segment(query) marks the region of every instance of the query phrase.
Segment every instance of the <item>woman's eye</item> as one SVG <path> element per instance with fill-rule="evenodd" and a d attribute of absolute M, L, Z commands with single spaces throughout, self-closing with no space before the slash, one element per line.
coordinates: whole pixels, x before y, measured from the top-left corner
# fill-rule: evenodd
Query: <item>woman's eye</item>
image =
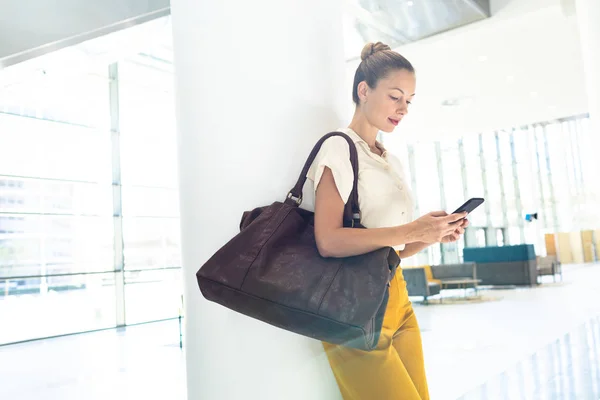
<path fill-rule="evenodd" d="M 399 98 L 391 96 L 389 97 L 394 101 L 398 101 L 399 99 Z"/>
<path fill-rule="evenodd" d="M 411 101 L 407 101 L 407 104 L 410 105 L 413 103 Z"/>

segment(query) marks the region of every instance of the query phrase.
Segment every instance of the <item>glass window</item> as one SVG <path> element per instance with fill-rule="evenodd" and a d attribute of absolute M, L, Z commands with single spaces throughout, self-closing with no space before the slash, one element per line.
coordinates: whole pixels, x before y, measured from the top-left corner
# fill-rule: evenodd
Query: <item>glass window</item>
<path fill-rule="evenodd" d="M 462 250 L 464 247 L 464 237 L 458 241 L 454 243 L 450 243 L 442 244 L 441 247 L 443 254 L 443 260 L 445 264 L 458 263 L 460 262 L 462 255 Z"/>
<path fill-rule="evenodd" d="M 496 238 L 497 246 L 504 246 L 505 244 L 504 230 L 502 229 L 496 229 Z"/>
<path fill-rule="evenodd" d="M 179 220 L 170 218 L 123 218 L 124 245 L 125 269 L 146 269 L 170 267 L 181 267 Z"/>
<path fill-rule="evenodd" d="M 503 189 L 504 189 L 507 214 L 506 217 L 509 226 L 514 226 L 519 224 L 519 214 L 517 206 L 517 200 L 515 190 L 515 180 L 513 174 L 513 160 L 511 147 L 512 133 L 507 131 L 498 132 L 498 141 L 500 152 L 500 162 L 502 174 Z"/>
<path fill-rule="evenodd" d="M 510 245 L 517 245 L 522 244 L 521 237 L 521 229 L 518 227 L 511 227 L 509 228 L 508 229 L 508 240 Z"/>
<path fill-rule="evenodd" d="M 123 206 L 123 215 L 127 217 L 136 217 L 140 216 L 145 217 L 166 217 L 179 218 L 179 202 L 177 189 L 125 186 L 122 188 Z"/>
<path fill-rule="evenodd" d="M 105 131 L 109 130 L 110 124 L 109 112 L 108 69 L 106 64 L 87 62 L 83 65 L 81 57 L 76 60 L 69 57 L 69 49 L 64 49 L 61 54 L 55 53 L 31 61 L 41 63 L 39 68 L 29 67 L 28 63 L 18 64 L 5 70 L 7 75 L 11 73 L 11 84 L 3 86 L 0 92 L 0 111 L 21 116 L 63 122 L 73 125 L 92 127 Z M 51 58 L 57 56 L 59 61 L 53 66 L 48 65 Z"/>
<path fill-rule="evenodd" d="M 587 117 L 577 120 L 576 122 L 579 133 L 579 139 L 578 141 L 581 152 L 582 162 L 583 182 L 585 188 L 595 187 L 597 180 L 597 172 L 600 168 L 600 163 L 598 163 L 596 139 L 593 136 L 591 131 L 589 118 Z"/>
<path fill-rule="evenodd" d="M 122 181 L 124 185 L 136 185 L 173 188 L 177 188 L 177 159 L 175 119 L 173 89 L 173 80 L 172 76 L 165 82 L 164 73 L 159 71 L 154 72 L 160 84 L 158 87 L 150 87 L 137 84 L 136 75 L 141 74 L 145 76 L 149 74 L 148 67 L 140 66 L 130 62 L 125 62 L 120 65 L 119 71 L 120 75 L 120 99 L 121 149 Z"/>
<path fill-rule="evenodd" d="M 485 172 L 487 191 L 488 195 L 486 201 L 490 210 L 491 222 L 493 226 L 503 226 L 504 222 L 504 217 L 502 208 L 501 185 L 499 170 L 498 157 L 496 143 L 496 138 L 494 133 L 486 133 L 481 135 L 483 155 L 485 166 Z"/>
<path fill-rule="evenodd" d="M 463 147 L 465 155 L 465 164 L 467 180 L 467 185 L 468 197 L 485 197 L 480 159 L 480 152 L 479 139 L 478 135 L 468 135 L 463 138 Z M 485 226 L 487 223 L 485 208 L 483 206 L 469 216 L 470 223 L 474 226 Z"/>
<path fill-rule="evenodd" d="M 564 133 L 568 128 L 567 124 L 565 122 L 558 124 L 553 124 L 546 129 L 546 139 L 548 143 L 548 151 L 554 196 L 552 200 L 556 207 L 557 229 L 570 230 L 573 216 L 573 208 L 571 194 L 569 187 L 570 184 L 567 169 L 567 164 L 565 154 L 566 144 Z"/>
<path fill-rule="evenodd" d="M 521 200 L 524 214 L 533 213 L 538 209 L 537 184 L 538 180 L 537 175 L 537 165 L 533 135 L 530 128 L 516 130 L 513 136 L 516 156 L 518 176 L 519 191 L 521 196 Z M 521 214 L 520 218 L 523 219 L 525 216 Z"/>
<path fill-rule="evenodd" d="M 573 176 L 573 181 L 577 184 L 570 194 L 571 210 L 570 221 L 564 218 L 562 219 L 564 223 L 569 223 L 570 230 L 585 229 L 596 229 L 600 224 L 600 211 L 598 207 L 598 199 L 600 195 L 598 183 L 597 172 L 600 168 L 600 162 L 596 151 L 600 142 L 597 137 L 590 132 L 589 118 L 571 120 L 565 127 L 565 135 L 570 142 L 569 144 L 572 149 L 573 156 L 567 158 L 567 172 L 569 176 Z"/>
<path fill-rule="evenodd" d="M 111 159 L 111 148 L 110 135 L 108 131 L 99 131 L 66 124 L 33 119 L 10 115 L 0 114 L 0 174 L 23 177 L 52 178 L 103 183 L 110 183 L 112 178 Z"/>
<path fill-rule="evenodd" d="M 579 123 L 575 120 L 571 120 L 567 122 L 568 126 L 567 134 L 569 138 L 570 152 L 572 165 L 572 169 L 573 179 L 575 183 L 575 189 L 577 193 L 582 193 L 584 189 L 583 184 L 582 159 L 581 154 L 582 153 L 579 138 Z"/>
<path fill-rule="evenodd" d="M 126 323 L 135 323 L 177 317 L 181 299 L 180 271 L 170 269 L 181 267 L 177 162 L 172 65 L 150 66 L 136 61 L 121 62 L 119 67 L 121 126 L 121 163 L 122 181 L 124 256 L 126 275 L 125 295 Z"/>
<path fill-rule="evenodd" d="M 536 228 L 532 223 L 528 223 L 524 228 L 525 238 L 525 243 L 530 244 L 535 244 L 537 250 L 537 244 L 539 243 L 538 237 L 538 233 Z"/>
<path fill-rule="evenodd" d="M 458 263 L 462 263 L 464 261 L 463 254 L 464 249 L 466 246 L 466 239 L 464 235 L 457 243 L 458 249 L 458 254 L 459 260 L 458 258 Z"/>
<path fill-rule="evenodd" d="M 122 136 L 122 181 L 124 185 L 132 185 L 173 188 L 177 187 L 176 138 L 172 135 L 165 134 L 165 136 L 156 138 L 146 137 L 142 135 L 133 136 L 125 135 Z M 149 132 L 140 129 L 140 133 Z"/>
<path fill-rule="evenodd" d="M 539 168 L 538 181 L 540 181 L 541 185 L 542 196 L 539 201 L 540 207 L 546 207 L 552 203 L 552 196 L 550 188 L 550 172 L 548 168 L 548 156 L 545 143 L 546 139 L 546 126 L 540 126 L 535 128 L 536 134 L 536 149 L 538 153 L 538 158 Z M 548 229 L 554 226 L 552 213 L 547 213 L 543 210 L 545 212 L 542 221 Z"/>
<path fill-rule="evenodd" d="M 148 46 L 114 67 L 107 64 L 124 56 L 87 57 L 130 40 L 127 31 L 103 37 L 1 70 L 0 77 L 4 85 L 0 93 L 0 321 L 7 322 L 0 331 L 0 344 L 116 326 L 116 317 L 126 311 L 127 323 L 177 317 L 181 291 L 180 285 L 179 214 L 173 84 L 172 55 L 156 33 L 164 31 L 165 19 L 135 27 L 149 34 Z M 122 214 L 125 277 L 125 300 L 115 291 L 115 278 L 123 279 L 123 275 L 114 271 L 121 266 L 115 256 L 115 247 L 120 253 L 119 218 Z M 111 89 L 118 86 L 120 98 L 112 105 Z M 111 135 L 112 124 L 118 120 L 120 137 Z M 120 182 L 122 197 L 112 193 Z M 117 106 L 119 113 L 117 120 L 110 114 Z M 119 159 L 113 159 L 115 150 L 120 150 Z M 115 139 L 121 140 L 118 147 L 112 147 Z M 109 78 L 109 70 L 118 72 Z M 136 39 L 136 47 L 143 44 Z"/>
<path fill-rule="evenodd" d="M 35 215 L 3 214 L 0 217 L 0 277 L 108 271 L 114 269 L 114 263 L 113 222 L 111 217 L 90 217 Z"/>
<path fill-rule="evenodd" d="M 442 172 L 444 183 L 444 195 L 447 212 L 452 212 L 467 200 L 464 197 L 464 191 L 462 177 L 462 166 L 461 166 L 459 149 L 457 141 L 444 141 L 440 143 L 441 151 Z"/>
<path fill-rule="evenodd" d="M 565 230 L 578 229 L 582 226 L 595 226 L 600 219 L 597 208 L 591 199 L 595 198 L 597 185 L 590 184 L 590 171 L 596 171 L 587 165 L 596 165 L 597 160 L 587 143 L 592 143 L 589 127 L 589 118 L 583 117 L 558 123 L 521 127 L 497 132 L 497 144 L 493 133 L 481 135 L 489 205 L 493 226 L 504 229 L 500 243 L 511 244 L 540 242 L 536 228 Z M 471 134 L 461 138 L 465 159 L 465 171 L 468 197 L 484 197 L 481 165 L 479 136 Z M 444 198 L 448 209 L 454 207 L 453 202 L 459 198 L 461 181 L 449 166 L 456 165 L 455 160 L 460 160 L 460 147 L 450 140 L 440 142 Z M 433 158 L 434 147 L 418 148 L 419 158 L 418 182 L 424 179 L 435 181 L 433 170 L 422 160 Z M 487 226 L 487 218 L 482 207 L 479 212 L 474 212 L 469 218 L 474 229 Z M 539 213 L 539 221 L 531 224 L 525 223 L 525 214 Z M 436 197 L 419 191 L 418 199 L 426 204 Z M 476 239 L 481 245 L 485 245 L 485 232 L 475 230 Z M 441 246 L 445 256 L 452 260 L 454 249 L 449 246 Z M 502 214 L 501 184 L 503 185 L 507 215 Z M 488 233 L 497 241 L 497 231 L 492 229 Z M 427 256 L 431 262 L 435 256 L 432 249 Z"/>
<path fill-rule="evenodd" d="M 440 188 L 435 147 L 433 142 L 427 143 L 418 143 L 414 145 L 415 159 L 416 189 L 416 197 L 419 204 L 420 213 L 424 214 L 441 209 Z"/>
<path fill-rule="evenodd" d="M 0 185 L 0 199 L 7 199 L 6 204 L 1 211 L 5 213 L 18 213 L 37 214 L 44 213 L 74 215 L 91 215 L 112 216 L 112 187 L 107 184 L 103 185 L 64 181 L 50 181 L 41 179 L 6 177 L 4 181 L 7 185 Z"/>
<path fill-rule="evenodd" d="M 545 152 L 543 149 L 543 128 L 538 125 L 529 128 L 532 140 L 532 143 L 533 173 L 535 189 L 535 193 L 534 204 L 535 210 L 530 212 L 537 212 L 539 215 L 539 224 L 543 227 L 545 227 L 549 220 L 548 216 L 545 213 L 545 199 L 546 199 L 544 186 L 548 186 L 543 174 L 547 174 L 547 169 L 545 166 Z"/>
<path fill-rule="evenodd" d="M 438 265 L 442 264 L 442 248 L 441 244 L 438 243 L 431 246 L 427 248 L 427 253 L 426 251 L 427 259 L 427 263 L 430 265 Z"/>
<path fill-rule="evenodd" d="M 486 239 L 486 229 L 484 228 L 480 228 L 476 230 L 476 233 L 477 247 L 486 247 L 487 244 Z"/>
<path fill-rule="evenodd" d="M 127 271 L 125 274 L 125 293 L 126 319 L 128 324 L 178 317 L 182 304 L 182 296 L 181 270 L 149 270 L 147 271 Z"/>
<path fill-rule="evenodd" d="M 571 129 L 572 125 L 570 121 L 567 121 L 562 124 L 562 131 L 561 133 L 563 149 L 562 154 L 564 160 L 565 166 L 565 173 L 569 182 L 568 189 L 570 193 L 577 193 L 578 188 L 577 185 L 573 155 L 572 147 L 571 134 Z"/>
<path fill-rule="evenodd" d="M 109 272 L 96 275 L 81 275 L 41 278 L 23 278 L 7 280 L 0 277 L 0 319 L 3 323 L 0 332 L 0 344 L 105 328 L 114 327 L 116 323 L 115 273 Z"/>

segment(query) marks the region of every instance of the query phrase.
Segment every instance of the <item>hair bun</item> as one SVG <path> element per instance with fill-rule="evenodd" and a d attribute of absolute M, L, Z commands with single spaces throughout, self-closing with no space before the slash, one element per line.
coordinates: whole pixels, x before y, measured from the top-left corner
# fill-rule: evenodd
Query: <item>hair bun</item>
<path fill-rule="evenodd" d="M 381 42 L 376 42 L 378 43 L 369 43 L 364 46 L 362 51 L 361 54 L 361 60 L 363 61 L 365 60 L 372 55 L 380 51 L 388 51 L 392 49 L 387 45 Z"/>

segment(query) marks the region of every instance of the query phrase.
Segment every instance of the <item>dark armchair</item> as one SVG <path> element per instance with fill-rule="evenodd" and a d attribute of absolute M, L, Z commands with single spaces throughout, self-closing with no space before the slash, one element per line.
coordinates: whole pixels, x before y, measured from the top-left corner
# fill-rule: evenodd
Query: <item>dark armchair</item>
<path fill-rule="evenodd" d="M 401 269 L 406 283 L 409 296 L 422 296 L 425 302 L 427 302 L 428 297 L 440 294 L 441 286 L 438 282 L 429 282 L 427 279 L 426 272 L 424 267 L 415 267 L 411 268 L 407 268 Z"/>

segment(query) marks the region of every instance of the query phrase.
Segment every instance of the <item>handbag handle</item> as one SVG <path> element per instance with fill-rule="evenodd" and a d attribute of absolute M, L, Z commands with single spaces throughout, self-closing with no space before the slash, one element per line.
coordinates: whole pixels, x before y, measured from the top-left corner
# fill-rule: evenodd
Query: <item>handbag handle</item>
<path fill-rule="evenodd" d="M 306 162 L 299 178 L 296 184 L 289 193 L 284 203 L 298 207 L 302 201 L 302 190 L 306 181 L 308 172 L 324 142 L 331 137 L 338 136 L 345 138 L 349 145 L 350 153 L 350 161 L 352 166 L 354 178 L 352 190 L 348 201 L 345 206 L 344 213 L 344 227 L 361 227 L 360 219 L 361 219 L 358 201 L 358 156 L 356 147 L 352 139 L 346 134 L 342 132 L 331 132 L 322 137 L 315 145 Z"/>

